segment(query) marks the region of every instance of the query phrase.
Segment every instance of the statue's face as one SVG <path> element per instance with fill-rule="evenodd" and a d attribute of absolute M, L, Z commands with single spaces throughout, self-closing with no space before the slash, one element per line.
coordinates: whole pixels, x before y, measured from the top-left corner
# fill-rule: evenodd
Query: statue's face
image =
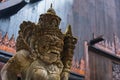
<path fill-rule="evenodd" d="M 60 53 L 62 52 L 64 43 L 62 42 L 64 41 L 59 38 L 55 36 L 48 35 L 44 35 L 46 36 L 42 36 L 39 40 L 38 45 L 38 51 L 41 52 L 39 53 L 43 55 L 41 56 L 40 56 L 43 61 L 48 63 L 52 63 L 57 61 L 58 58 L 60 58 Z"/>

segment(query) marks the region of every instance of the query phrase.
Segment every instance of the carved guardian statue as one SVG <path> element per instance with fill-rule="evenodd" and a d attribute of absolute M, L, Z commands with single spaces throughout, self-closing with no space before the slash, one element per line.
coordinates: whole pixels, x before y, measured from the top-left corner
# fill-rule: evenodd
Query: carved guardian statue
<path fill-rule="evenodd" d="M 61 21 L 60 17 L 58 17 L 52 7 L 52 5 L 50 9 L 48 9 L 47 13 L 40 15 L 40 18 L 38 24 L 37 24 L 30 22 L 23 22 L 20 26 L 19 36 L 18 36 L 16 45 L 17 51 L 15 55 L 6 63 L 1 72 L 2 80 L 17 80 L 18 75 L 20 75 L 21 79 L 22 80 L 68 80 L 71 64 L 73 53 L 77 39 L 72 36 L 71 27 L 72 26 L 68 26 L 68 28 L 65 34 L 63 34 L 59 28 L 60 21 Z"/>

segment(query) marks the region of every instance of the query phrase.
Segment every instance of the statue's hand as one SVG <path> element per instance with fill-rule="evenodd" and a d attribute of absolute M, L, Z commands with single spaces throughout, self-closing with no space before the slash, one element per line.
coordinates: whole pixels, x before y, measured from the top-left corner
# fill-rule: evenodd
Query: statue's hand
<path fill-rule="evenodd" d="M 61 76 L 61 80 L 68 80 L 69 76 L 69 73 L 67 72 L 62 72 Z"/>

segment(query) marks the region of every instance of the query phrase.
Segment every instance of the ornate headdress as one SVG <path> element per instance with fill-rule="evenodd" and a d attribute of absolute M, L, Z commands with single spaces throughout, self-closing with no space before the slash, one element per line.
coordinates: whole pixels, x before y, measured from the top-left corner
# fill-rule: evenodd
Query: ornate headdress
<path fill-rule="evenodd" d="M 40 15 L 39 21 L 37 25 L 29 21 L 27 22 L 24 21 L 20 26 L 19 37 L 18 35 L 17 41 L 16 48 L 17 46 L 17 51 L 22 50 L 20 49 L 24 49 L 31 50 L 30 45 L 30 41 L 34 41 L 39 40 L 37 39 L 41 37 L 39 36 L 49 35 L 56 36 L 63 40 L 64 40 L 64 35 L 61 31 L 61 29 L 59 29 L 59 25 L 61 20 L 61 18 L 56 15 L 56 13 L 52 7 L 52 4 L 51 7 L 48 9 L 47 13 L 43 14 Z"/>
<path fill-rule="evenodd" d="M 59 30 L 59 26 L 61 19 L 61 18 L 56 15 L 56 13 L 52 7 L 52 4 L 51 6 L 48 10 L 47 13 L 43 14 L 40 15 L 40 18 L 38 24 L 38 28 L 37 26 L 35 31 L 34 31 L 36 35 L 36 31 L 38 35 L 38 36 L 47 35 L 53 35 L 58 37 L 62 39 L 64 38 L 63 33 L 62 33 L 60 28 Z"/>

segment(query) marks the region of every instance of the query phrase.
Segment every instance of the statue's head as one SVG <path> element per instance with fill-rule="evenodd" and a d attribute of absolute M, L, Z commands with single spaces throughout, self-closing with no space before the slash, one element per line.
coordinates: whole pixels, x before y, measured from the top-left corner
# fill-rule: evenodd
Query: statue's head
<path fill-rule="evenodd" d="M 19 37 L 18 35 L 17 41 L 16 48 L 17 46 L 17 51 L 21 50 L 23 49 L 28 50 L 32 53 L 34 54 L 32 55 L 33 58 L 36 56 L 33 56 L 34 55 L 38 54 L 37 55 L 37 57 L 41 58 L 39 59 L 47 60 L 47 62 L 55 62 L 60 56 L 60 54 L 62 51 L 64 43 L 64 35 L 61 31 L 61 29 L 59 29 L 59 25 L 61 20 L 60 17 L 57 16 L 56 13 L 52 7 L 52 6 L 48 9 L 47 13 L 43 14 L 40 15 L 39 21 L 37 25 L 34 23 L 30 22 L 26 22 L 24 21 L 20 26 Z"/>
<path fill-rule="evenodd" d="M 28 50 L 33 54 L 32 56 L 33 60 L 37 55 L 37 58 L 39 58 L 49 63 L 55 62 L 59 57 L 60 59 L 60 53 L 61 53 L 63 49 L 64 43 L 68 43 L 69 40 L 71 44 L 75 42 L 71 39 L 70 40 L 68 39 L 66 40 L 65 36 L 67 36 L 71 38 L 72 38 L 72 36 L 71 29 L 69 28 L 66 33 L 67 34 L 63 34 L 59 28 L 60 21 L 61 21 L 60 17 L 57 16 L 56 13 L 52 7 L 52 5 L 50 9 L 48 9 L 47 13 L 43 14 L 41 14 L 39 20 L 38 24 L 37 24 L 30 22 L 24 22 L 20 25 L 20 29 L 18 39 L 17 37 L 17 42 L 16 46 L 17 50 L 18 51 L 23 49 Z"/>
<path fill-rule="evenodd" d="M 40 15 L 40 18 L 37 26 L 34 27 L 36 28 L 34 28 L 32 33 L 34 34 L 32 36 L 33 40 L 32 42 L 31 40 L 32 46 L 37 54 L 40 58 L 41 59 L 42 59 L 47 62 L 55 62 L 60 56 L 61 51 L 62 53 L 64 42 L 64 35 L 61 31 L 61 29 L 59 29 L 59 24 L 61 19 L 56 15 L 54 9 L 53 11 L 52 7 L 49 9 L 48 9 L 47 13 Z"/>

